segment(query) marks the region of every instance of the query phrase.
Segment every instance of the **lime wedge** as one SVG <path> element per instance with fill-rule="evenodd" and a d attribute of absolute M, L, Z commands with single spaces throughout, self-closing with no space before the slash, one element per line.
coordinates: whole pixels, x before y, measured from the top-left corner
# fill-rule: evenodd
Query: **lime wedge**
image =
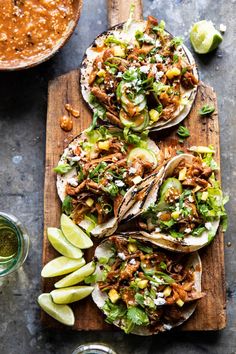
<path fill-rule="evenodd" d="M 45 278 L 49 277 L 53 277 L 67 274 L 72 272 L 78 269 L 84 265 L 85 265 L 85 261 L 84 258 L 77 259 L 73 259 L 63 256 L 54 259 L 45 265 L 43 269 L 42 268 L 41 276 Z"/>
<path fill-rule="evenodd" d="M 71 286 L 76 284 L 84 280 L 85 278 L 93 273 L 95 269 L 95 265 L 94 262 L 91 262 L 70 274 L 55 283 L 55 288 L 62 288 Z"/>
<path fill-rule="evenodd" d="M 59 289 L 54 290 L 50 293 L 54 302 L 58 304 L 66 304 L 70 303 L 75 302 L 84 298 L 91 294 L 91 293 L 94 289 L 94 287 L 90 286 L 76 286 L 72 287 Z"/>
<path fill-rule="evenodd" d="M 58 321 L 64 324 L 64 325 L 73 326 L 75 321 L 75 318 L 72 310 L 69 306 L 56 304 L 54 303 L 50 294 L 44 293 L 38 297 L 38 302 L 40 307 L 49 315 Z"/>
<path fill-rule="evenodd" d="M 207 20 L 203 20 L 198 22 L 193 25 L 190 31 L 190 40 L 193 47 L 195 51 L 196 52 L 200 54 L 205 54 L 217 48 L 222 41 L 223 39 L 219 31 L 216 30 L 212 22 Z"/>
<path fill-rule="evenodd" d="M 75 224 L 69 217 L 64 214 L 62 214 L 61 219 L 61 228 L 67 240 L 73 245 L 82 249 L 86 249 L 91 247 L 92 245 L 93 247 L 93 243 L 91 240 L 82 229 Z"/>
<path fill-rule="evenodd" d="M 60 230 L 56 228 L 49 227 L 47 230 L 48 238 L 52 246 L 60 253 L 64 256 L 71 258 L 77 259 L 81 258 L 83 254 L 81 250 L 73 245 L 69 242 L 68 241 Z"/>

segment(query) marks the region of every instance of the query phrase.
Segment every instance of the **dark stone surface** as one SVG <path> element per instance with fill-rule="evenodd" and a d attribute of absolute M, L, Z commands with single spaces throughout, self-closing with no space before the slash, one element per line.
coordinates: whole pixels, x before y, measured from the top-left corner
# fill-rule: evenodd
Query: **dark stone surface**
<path fill-rule="evenodd" d="M 188 45 L 188 31 L 192 23 L 200 19 L 211 19 L 219 28 L 220 22 L 228 26 L 220 49 L 210 55 L 201 57 L 195 56 L 199 65 L 202 79 L 214 87 L 218 95 L 221 129 L 221 142 L 223 186 L 226 193 L 230 194 L 231 199 L 227 207 L 231 222 L 225 238 L 228 324 L 226 329 L 217 333 L 173 333 L 156 336 L 152 338 L 142 338 L 117 332 L 113 333 L 77 333 L 69 331 L 59 333 L 42 328 L 39 317 L 40 312 L 36 303 L 36 299 L 40 292 L 41 253 L 43 222 L 43 189 L 46 109 L 48 80 L 79 66 L 85 49 L 97 34 L 106 29 L 106 0 L 84 0 L 82 16 L 76 31 L 67 45 L 50 61 L 36 68 L 22 72 L 0 73 L 0 210 L 16 214 L 26 225 L 31 236 L 31 247 L 29 256 L 23 269 L 7 279 L 0 290 L 0 354 L 7 354 L 57 354 L 70 354 L 75 346 L 84 342 L 100 340 L 112 344 L 119 354 L 189 353 L 236 354 L 236 297 L 235 222 L 236 209 L 235 205 L 236 189 L 236 159 L 234 155 L 236 148 L 235 101 L 235 58 L 233 54 L 236 44 L 235 1 L 197 0 L 168 0 L 144 1 L 144 16 L 151 14 L 165 20 L 170 31 L 176 35 L 184 35 Z"/>

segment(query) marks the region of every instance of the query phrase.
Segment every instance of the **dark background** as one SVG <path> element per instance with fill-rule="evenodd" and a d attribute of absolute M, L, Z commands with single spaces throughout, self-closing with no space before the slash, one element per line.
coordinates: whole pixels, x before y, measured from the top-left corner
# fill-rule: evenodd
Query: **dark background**
<path fill-rule="evenodd" d="M 0 287 L 0 354 L 70 354 L 73 348 L 84 342 L 100 340 L 112 344 L 119 354 L 189 353 L 236 354 L 236 287 L 235 226 L 236 208 L 235 204 L 236 174 L 236 138 L 235 105 L 234 99 L 236 91 L 235 48 L 236 43 L 235 0 L 168 0 L 144 1 L 144 17 L 150 14 L 166 21 L 168 29 L 176 36 L 182 35 L 189 47 L 188 32 L 191 24 L 201 19 L 211 19 L 218 28 L 222 22 L 227 28 L 222 45 L 214 54 L 199 57 L 195 55 L 199 66 L 202 80 L 214 87 L 218 95 L 221 131 L 221 150 L 223 185 L 224 191 L 231 196 L 227 207 L 231 222 L 225 237 L 225 259 L 226 267 L 228 324 L 226 329 L 220 332 L 178 333 L 170 333 L 149 338 L 143 338 L 131 335 L 127 336 L 119 332 L 110 333 L 90 332 L 75 333 L 69 330 L 61 333 L 44 329 L 40 323 L 40 313 L 36 300 L 41 290 L 40 276 L 41 266 L 41 255 L 43 232 L 43 193 L 47 91 L 48 81 L 79 66 L 85 49 L 99 32 L 107 28 L 106 0 L 84 0 L 81 19 L 74 34 L 67 45 L 50 61 L 27 71 L 8 73 L 0 73 L 0 210 L 15 214 L 26 224 L 31 237 L 31 247 L 29 256 L 23 268 L 18 273 L 11 276 Z"/>

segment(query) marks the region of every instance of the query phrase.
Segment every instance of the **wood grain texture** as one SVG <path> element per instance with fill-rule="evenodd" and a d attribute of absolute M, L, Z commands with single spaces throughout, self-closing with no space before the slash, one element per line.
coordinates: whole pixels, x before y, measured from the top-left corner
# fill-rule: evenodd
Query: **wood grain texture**
<path fill-rule="evenodd" d="M 52 226 L 58 227 L 61 213 L 60 203 L 56 192 L 54 166 L 56 166 L 65 146 L 77 135 L 83 130 L 88 127 L 91 121 L 91 114 L 82 99 L 79 87 L 79 71 L 76 70 L 58 78 L 50 83 L 48 95 L 47 133 L 46 146 L 46 161 L 44 203 L 44 232 L 43 255 L 43 265 L 58 255 L 48 242 L 46 233 L 47 227 Z M 200 252 L 203 266 L 202 286 L 206 296 L 200 300 L 193 316 L 179 329 L 184 331 L 199 330 L 218 330 L 224 328 L 226 324 L 225 300 L 224 255 L 224 241 L 223 234 L 220 230 L 213 243 Z M 186 141 L 184 145 L 179 144 L 176 133 L 177 127 L 164 132 L 153 133 L 151 137 L 157 142 L 158 146 L 164 149 L 171 145 L 177 149 L 184 150 L 193 145 L 214 145 L 216 151 L 215 158 L 220 166 L 220 154 L 219 127 L 216 95 L 212 88 L 200 83 L 197 96 L 192 110 L 184 124 L 189 128 L 191 135 Z M 73 329 L 78 330 L 116 330 L 114 326 L 109 326 L 104 322 L 102 314 L 93 303 L 91 299 L 85 299 L 72 305 L 76 318 L 76 322 Z M 131 1 L 108 0 L 109 14 L 109 25 L 114 25 L 127 19 Z M 80 111 L 80 118 L 73 119 L 74 127 L 70 134 L 62 131 L 57 120 L 66 113 L 65 108 L 67 102 Z M 201 118 L 198 114 L 198 110 L 205 104 L 215 105 L 216 109 L 211 117 Z M 42 312 L 42 321 L 47 327 L 56 328 L 64 328 L 59 323 Z M 55 279 L 44 279 L 43 284 L 43 291 L 48 292 L 52 290 Z M 142 10 L 141 0 L 137 0 L 136 18 L 141 18 Z M 92 256 L 93 250 L 89 250 L 85 255 L 88 261 Z"/>
<path fill-rule="evenodd" d="M 115 26 L 115 25 L 126 21 L 129 15 L 131 3 L 135 5 L 134 18 L 138 20 L 143 18 L 142 17 L 142 12 L 143 14 L 142 5 L 142 1 L 140 0 L 107 0 L 108 8 L 108 22 L 110 27 Z"/>

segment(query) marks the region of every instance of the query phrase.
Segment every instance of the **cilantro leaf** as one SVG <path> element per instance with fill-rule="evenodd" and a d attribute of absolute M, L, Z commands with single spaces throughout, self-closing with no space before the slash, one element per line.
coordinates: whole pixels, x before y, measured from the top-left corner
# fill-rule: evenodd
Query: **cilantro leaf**
<path fill-rule="evenodd" d="M 127 312 L 127 318 L 135 324 L 139 326 L 144 325 L 142 326 L 147 326 L 149 323 L 149 319 L 146 313 L 141 309 L 137 307 L 130 307 Z"/>
<path fill-rule="evenodd" d="M 68 195 L 67 195 L 64 200 L 62 204 L 62 212 L 66 214 L 66 215 L 70 215 L 72 213 L 73 209 L 73 205 L 72 203 L 73 199 Z"/>

